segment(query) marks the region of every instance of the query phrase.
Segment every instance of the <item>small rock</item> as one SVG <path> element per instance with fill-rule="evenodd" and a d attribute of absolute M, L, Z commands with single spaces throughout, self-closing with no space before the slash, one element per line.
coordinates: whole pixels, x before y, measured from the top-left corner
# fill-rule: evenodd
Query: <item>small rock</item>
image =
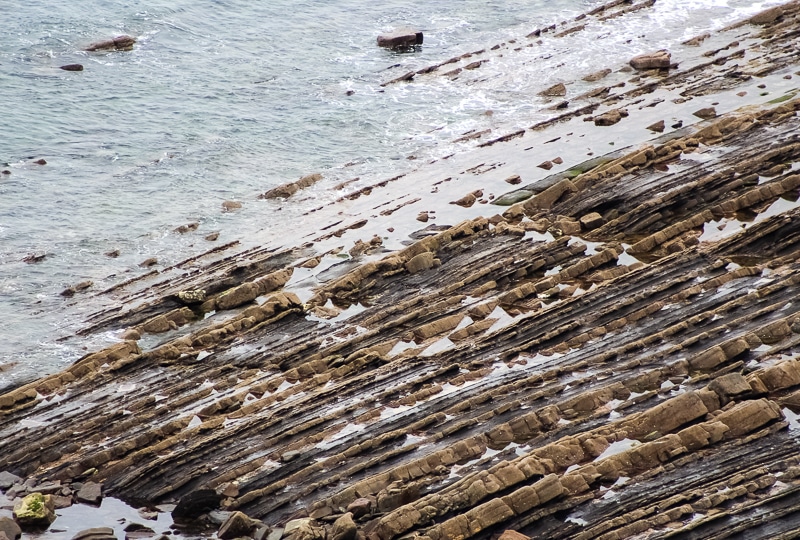
<path fill-rule="evenodd" d="M 115 258 L 119 257 L 120 253 L 119 249 L 116 249 L 105 252 L 104 255 L 110 258 Z"/>
<path fill-rule="evenodd" d="M 68 64 L 66 65 L 59 66 L 61 70 L 70 71 L 83 71 L 85 67 L 81 64 Z"/>
<path fill-rule="evenodd" d="M 351 513 L 346 513 L 340 517 L 334 522 L 331 534 L 331 540 L 355 540 L 357 532 L 357 528 Z"/>
<path fill-rule="evenodd" d="M 602 216 L 597 212 L 593 212 L 580 217 L 580 223 L 585 229 L 590 230 L 597 228 L 603 225 L 604 221 Z"/>
<path fill-rule="evenodd" d="M 223 210 L 227 212 L 242 208 L 242 203 L 237 201 L 224 201 L 222 204 Z"/>
<path fill-rule="evenodd" d="M 558 83 L 550 87 L 539 93 L 539 95 L 543 96 L 554 97 L 562 97 L 566 95 L 566 86 L 562 83 Z"/>
<path fill-rule="evenodd" d="M 373 504 L 371 499 L 365 498 L 358 498 L 352 502 L 347 506 L 346 511 L 352 515 L 356 519 L 369 515 L 371 511 Z"/>
<path fill-rule="evenodd" d="M 109 527 L 96 527 L 88 529 L 82 531 L 73 536 L 72 540 L 117 540 L 113 529 Z"/>
<path fill-rule="evenodd" d="M 40 165 L 46 165 L 47 163 L 47 161 L 45 159 L 41 158 L 33 162 L 34 163 Z"/>
<path fill-rule="evenodd" d="M 422 45 L 424 37 L 423 33 L 409 28 L 402 28 L 390 33 L 379 35 L 377 38 L 377 45 L 381 47 L 396 49 L 404 49 L 411 48 L 417 45 Z"/>
<path fill-rule="evenodd" d="M 521 177 L 518 175 L 513 175 L 505 179 L 505 182 L 510 184 L 513 185 L 517 185 L 521 183 Z"/>
<path fill-rule="evenodd" d="M 661 50 L 656 52 L 640 55 L 635 57 L 630 60 L 630 66 L 637 70 L 660 69 L 669 68 L 671 63 L 671 54 L 665 50 Z"/>
<path fill-rule="evenodd" d="M 29 494 L 15 504 L 13 511 L 14 516 L 19 525 L 24 528 L 28 526 L 35 528 L 49 525 L 56 519 L 56 515 L 54 511 L 54 504 L 51 495 L 44 495 L 38 492 Z"/>
<path fill-rule="evenodd" d="M 114 38 L 92 43 L 84 50 L 89 51 L 120 50 L 125 51 L 132 50 L 133 46 L 136 42 L 136 39 L 127 35 L 121 35 Z"/>
<path fill-rule="evenodd" d="M 139 264 L 139 267 L 146 268 L 153 266 L 157 264 L 158 264 L 158 259 L 154 257 L 152 257 L 145 260 Z"/>
<path fill-rule="evenodd" d="M 653 124 L 652 124 L 645 129 L 647 129 L 654 132 L 661 133 L 665 130 L 665 124 L 664 120 L 661 120 L 657 122 Z"/>
<path fill-rule="evenodd" d="M 6 175 L 10 175 L 12 171 L 5 169 L 1 171 L 0 170 L 0 174 Z"/>
<path fill-rule="evenodd" d="M 678 129 L 682 127 L 683 125 L 683 121 L 681 120 L 670 126 L 673 129 Z"/>
<path fill-rule="evenodd" d="M 606 68 L 583 77 L 582 81 L 583 80 L 587 82 L 595 82 L 599 80 L 604 78 L 611 73 L 611 70 Z"/>
<path fill-rule="evenodd" d="M 557 157 L 552 160 L 552 162 L 555 164 L 561 164 L 563 163 L 563 159 L 561 157 Z"/>
<path fill-rule="evenodd" d="M 695 37 L 684 42 L 685 45 L 692 46 L 698 46 L 706 39 L 710 37 L 710 33 L 705 33 L 703 34 Z"/>
<path fill-rule="evenodd" d="M 91 482 L 85 482 L 76 495 L 76 501 L 93 505 L 99 505 L 102 500 L 102 484 Z"/>
<path fill-rule="evenodd" d="M 253 520 L 243 513 L 238 511 L 232 513 L 222 525 L 217 533 L 218 537 L 223 540 L 228 540 L 240 537 L 247 536 L 254 527 Z"/>
<path fill-rule="evenodd" d="M 4 490 L 9 488 L 13 485 L 22 481 L 22 478 L 7 471 L 2 471 L 0 474 L 0 489 Z"/>
<path fill-rule="evenodd" d="M 613 109 L 595 117 L 594 122 L 596 126 L 610 126 L 614 125 L 620 121 L 625 115 L 622 114 L 621 110 L 617 109 Z"/>
<path fill-rule="evenodd" d="M 21 536 L 21 529 L 17 523 L 11 518 L 7 517 L 0 517 L 0 533 L 5 533 L 6 537 L 10 540 L 15 540 Z"/>
<path fill-rule="evenodd" d="M 220 232 L 214 232 L 205 236 L 205 240 L 210 241 L 216 241 L 219 237 Z"/>
<path fill-rule="evenodd" d="M 547 170 L 548 170 L 552 169 L 553 165 L 554 164 L 550 161 L 546 161 L 541 163 L 536 167 L 538 167 Z"/>
<path fill-rule="evenodd" d="M 429 220 L 429 216 L 428 212 L 420 212 L 417 217 L 416 219 L 421 222 L 426 222 Z"/>
<path fill-rule="evenodd" d="M 709 107 L 698 110 L 692 114 L 702 119 L 708 119 L 715 118 L 717 115 L 716 111 L 714 107 Z"/>
<path fill-rule="evenodd" d="M 301 455 L 301 451 L 290 451 L 283 453 L 280 457 L 281 461 L 285 463 L 291 462 L 292 461 Z"/>

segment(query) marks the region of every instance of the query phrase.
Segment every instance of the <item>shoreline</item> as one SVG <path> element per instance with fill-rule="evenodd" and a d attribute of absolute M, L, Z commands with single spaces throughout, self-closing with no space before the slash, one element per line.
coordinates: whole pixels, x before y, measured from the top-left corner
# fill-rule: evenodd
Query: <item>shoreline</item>
<path fill-rule="evenodd" d="M 781 510 L 797 488 L 796 410 L 800 368 L 795 357 L 800 321 L 791 291 L 797 283 L 798 217 L 797 64 L 792 38 L 800 24 L 800 3 L 789 2 L 672 51 L 672 69 L 635 70 L 617 62 L 582 95 L 573 97 L 570 81 L 550 105 L 563 114 L 519 132 L 497 134 L 473 148 L 376 184 L 358 188 L 308 214 L 319 223 L 315 233 L 286 249 L 260 248 L 257 239 L 244 239 L 99 292 L 119 304 L 89 316 L 81 334 L 119 333 L 130 339 L 83 357 L 67 369 L 0 395 L 0 468 L 37 481 L 72 482 L 88 473 L 113 497 L 169 505 L 212 489 L 220 510 L 243 512 L 276 532 L 295 520 L 294 540 L 394 539 L 413 534 L 427 539 L 495 537 L 507 530 L 555 538 L 625 538 L 646 532 L 653 538 L 762 528 L 776 535 L 795 529 L 792 517 L 762 523 L 751 517 L 763 509 Z M 653 4 L 614 2 L 586 17 L 604 17 Z M 458 60 L 478 70 L 492 49 Z M 568 35 L 582 29 L 569 23 L 544 33 Z M 443 76 L 431 69 L 417 76 Z"/>

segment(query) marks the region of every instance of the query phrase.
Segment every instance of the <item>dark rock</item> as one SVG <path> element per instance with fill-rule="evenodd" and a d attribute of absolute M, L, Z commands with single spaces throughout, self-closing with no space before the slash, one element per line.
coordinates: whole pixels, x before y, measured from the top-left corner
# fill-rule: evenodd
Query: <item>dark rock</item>
<path fill-rule="evenodd" d="M 96 527 L 81 531 L 71 538 L 73 540 L 117 540 L 113 528 L 107 527 Z"/>
<path fill-rule="evenodd" d="M 237 511 L 232 513 L 222 525 L 217 533 L 218 537 L 223 540 L 228 540 L 248 535 L 255 525 L 253 521 L 248 516 L 241 512 Z"/>
<path fill-rule="evenodd" d="M 124 528 L 125 534 L 125 540 L 135 540 L 147 538 L 151 538 L 155 535 L 155 531 L 151 528 L 141 524 L 137 523 L 130 523 Z"/>
<path fill-rule="evenodd" d="M 409 28 L 402 28 L 390 33 L 379 35 L 377 38 L 377 45 L 381 47 L 396 49 L 407 49 L 423 43 L 423 33 Z"/>
<path fill-rule="evenodd" d="M 22 481 L 22 478 L 7 471 L 2 471 L 0 474 L 0 489 L 4 490 L 10 488 L 14 484 Z"/>
<path fill-rule="evenodd" d="M 0 170 L 0 174 L 6 175 L 10 175 L 12 171 L 5 169 L 1 171 Z"/>
<path fill-rule="evenodd" d="M 657 69 L 669 68 L 671 64 L 671 54 L 665 50 L 661 50 L 656 52 L 640 55 L 635 57 L 630 60 L 630 66 L 638 70 Z"/>
<path fill-rule="evenodd" d="M 505 179 L 505 182 L 510 184 L 513 185 L 517 185 L 521 183 L 521 177 L 518 175 L 513 175 Z"/>
<path fill-rule="evenodd" d="M 136 42 L 136 39 L 127 35 L 121 35 L 114 38 L 92 43 L 84 50 L 89 51 L 97 51 L 118 50 L 125 51 L 132 50 L 133 46 Z"/>
<path fill-rule="evenodd" d="M 550 170 L 553 166 L 553 163 L 550 161 L 546 161 L 536 166 L 538 167 L 546 170 Z"/>
<path fill-rule="evenodd" d="M 381 84 L 381 86 L 385 86 L 396 83 L 401 82 L 412 81 L 416 73 L 412 71 L 404 74 L 398 77 Z"/>
<path fill-rule="evenodd" d="M 647 129 L 654 132 L 661 133 L 665 130 L 665 124 L 664 120 L 661 120 L 657 122 L 652 124 L 645 129 Z"/>
<path fill-rule="evenodd" d="M 94 482 L 85 482 L 76 495 L 76 501 L 93 505 L 99 505 L 102 500 L 102 485 Z"/>
<path fill-rule="evenodd" d="M 212 489 L 201 489 L 192 492 L 182 497 L 171 514 L 174 520 L 180 522 L 184 522 L 194 520 L 211 510 L 218 508 L 222 497 Z"/>
<path fill-rule="evenodd" d="M 46 165 L 47 163 L 47 161 L 45 159 L 41 158 L 33 162 L 34 163 L 40 165 Z"/>
<path fill-rule="evenodd" d="M 67 71 L 83 71 L 85 67 L 81 64 L 66 64 L 68 65 L 64 65 L 60 66 L 60 69 Z"/>
<path fill-rule="evenodd" d="M 355 540 L 357 531 L 357 528 L 351 513 L 346 513 L 340 517 L 334 522 L 331 534 L 331 540 Z"/>
<path fill-rule="evenodd" d="M 116 249 L 105 252 L 104 255 L 111 258 L 115 258 L 119 257 L 120 253 L 119 249 Z"/>
<path fill-rule="evenodd" d="M 9 540 L 15 540 L 21 536 L 21 529 L 17 523 L 12 519 L 8 517 L 0 517 L 0 532 L 5 533 L 5 534 Z"/>
<path fill-rule="evenodd" d="M 37 263 L 43 261 L 47 256 L 46 252 L 45 254 L 30 254 L 24 257 L 21 261 L 31 264 Z"/>
<path fill-rule="evenodd" d="M 372 500 L 367 498 L 358 498 L 349 504 L 346 508 L 347 512 L 351 513 L 354 518 L 357 519 L 370 514 L 373 504 Z"/>
<path fill-rule="evenodd" d="M 152 257 L 143 261 L 138 265 L 143 268 L 147 268 L 155 265 L 158 264 L 158 259 L 154 257 Z"/>
<path fill-rule="evenodd" d="M 714 107 L 709 107 L 698 110 L 692 114 L 702 119 L 708 119 L 715 118 L 717 115 L 716 111 Z"/>
<path fill-rule="evenodd" d="M 194 231 L 201 225 L 197 222 L 191 222 L 193 223 L 186 224 L 175 228 L 174 231 L 180 234 L 185 234 Z"/>

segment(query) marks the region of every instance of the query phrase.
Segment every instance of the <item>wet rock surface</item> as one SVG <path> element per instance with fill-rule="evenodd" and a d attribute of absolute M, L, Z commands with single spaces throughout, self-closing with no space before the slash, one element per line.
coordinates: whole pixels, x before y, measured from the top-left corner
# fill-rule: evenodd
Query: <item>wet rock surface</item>
<path fill-rule="evenodd" d="M 353 540 L 476 538 L 661 538 L 790 537 L 799 525 L 796 509 L 800 484 L 800 355 L 800 306 L 795 299 L 800 276 L 799 100 L 789 91 L 784 99 L 739 105 L 742 91 L 779 80 L 798 67 L 793 48 L 800 22 L 800 4 L 794 2 L 671 52 L 680 68 L 650 74 L 614 88 L 613 73 L 591 78 L 609 86 L 528 129 L 500 135 L 445 163 L 430 164 L 409 177 L 415 197 L 381 195 L 393 179 L 347 194 L 348 215 L 339 215 L 302 246 L 239 248 L 234 244 L 103 292 L 118 303 L 86 318 L 85 335 L 122 331 L 131 339 L 88 353 L 66 369 L 0 395 L 0 471 L 7 498 L 20 500 L 39 489 L 42 497 L 74 497 L 93 483 L 114 496 L 155 505 L 175 505 L 171 516 L 207 536 Z M 589 156 L 554 145 L 576 132 L 615 144 L 611 152 Z M 594 12 L 551 36 L 652 3 L 612 2 Z M 618 118 L 599 129 L 591 118 Z M 402 243 L 385 232 L 403 229 Z M 478 52 L 454 63 L 481 60 Z M 433 223 L 416 221 L 423 210 Z"/>

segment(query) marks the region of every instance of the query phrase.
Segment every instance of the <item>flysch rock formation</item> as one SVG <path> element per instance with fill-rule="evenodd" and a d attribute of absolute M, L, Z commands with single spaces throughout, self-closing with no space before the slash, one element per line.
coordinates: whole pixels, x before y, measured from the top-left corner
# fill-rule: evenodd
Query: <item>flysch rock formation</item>
<path fill-rule="evenodd" d="M 791 2 L 669 52 L 673 66 L 632 73 L 623 59 L 602 77 L 602 84 L 529 129 L 472 141 L 472 149 L 375 185 L 356 189 L 311 215 L 325 226 L 296 246 L 243 247 L 234 242 L 169 268 L 93 293 L 117 302 L 87 318 L 84 334 L 118 332 L 128 339 L 86 355 L 67 369 L 0 395 L 0 469 L 45 483 L 90 478 L 116 497 L 155 504 L 201 499 L 269 525 L 276 538 L 389 540 L 416 537 L 428 540 L 495 538 L 509 530 L 534 538 L 794 538 L 800 523 L 800 301 L 800 204 L 800 99 L 795 98 L 800 2 Z M 588 17 L 617 17 L 653 4 L 617 1 L 560 27 L 531 33 L 530 39 L 558 39 L 581 31 Z M 608 150 L 607 140 L 625 143 L 615 152 L 569 153 L 569 142 L 584 135 Z M 610 111 L 624 111 L 611 126 L 592 121 Z M 665 118 L 668 129 L 655 137 L 647 127 Z M 711 105 L 717 115 L 701 120 L 693 113 Z M 545 172 L 536 166 L 545 159 L 557 165 Z"/>

